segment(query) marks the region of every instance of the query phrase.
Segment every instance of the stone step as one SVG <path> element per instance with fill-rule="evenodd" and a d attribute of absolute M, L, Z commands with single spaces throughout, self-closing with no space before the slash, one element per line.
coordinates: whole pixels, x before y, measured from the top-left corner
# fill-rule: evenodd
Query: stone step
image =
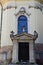
<path fill-rule="evenodd" d="M 7 64 L 10 65 L 39 65 L 37 64 Z"/>

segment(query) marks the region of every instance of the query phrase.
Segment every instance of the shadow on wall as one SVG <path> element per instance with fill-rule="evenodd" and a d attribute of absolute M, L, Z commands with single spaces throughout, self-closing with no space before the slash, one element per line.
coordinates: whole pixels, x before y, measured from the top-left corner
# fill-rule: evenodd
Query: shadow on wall
<path fill-rule="evenodd" d="M 36 63 L 40 65 L 43 65 L 43 51 L 42 51 L 38 53 L 39 57 L 39 59 L 37 56 L 36 60 Z"/>
<path fill-rule="evenodd" d="M 43 65 L 43 60 L 37 59 L 36 58 L 36 63 L 39 65 Z"/>

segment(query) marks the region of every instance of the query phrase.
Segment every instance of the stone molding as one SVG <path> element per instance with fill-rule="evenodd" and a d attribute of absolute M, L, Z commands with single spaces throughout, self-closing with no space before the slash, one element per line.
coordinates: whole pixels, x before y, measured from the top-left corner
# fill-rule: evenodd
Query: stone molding
<path fill-rule="evenodd" d="M 24 1 L 23 2 L 25 1 L 23 0 L 0 0 L 0 3 L 1 1 L 3 5 L 4 4 L 11 1 L 18 2 Z M 30 1 L 36 1 L 41 3 L 42 4 L 43 4 L 43 0 L 24 0 L 29 2 Z"/>
<path fill-rule="evenodd" d="M 15 40 L 34 40 L 35 42 L 36 38 L 37 40 L 36 35 L 35 35 L 24 33 L 20 34 L 18 34 L 11 36 L 13 35 L 10 35 L 11 41 L 13 38 L 13 42 Z"/>
<path fill-rule="evenodd" d="M 26 9 L 25 7 L 21 7 L 19 11 L 13 15 L 16 15 L 14 16 L 25 15 L 26 14 L 28 16 L 32 15 L 31 14 L 29 11 L 27 14 Z"/>
<path fill-rule="evenodd" d="M 35 2 L 30 2 L 28 8 L 30 9 L 31 8 L 40 9 L 42 12 L 43 6 L 41 3 L 34 1 Z"/>
<path fill-rule="evenodd" d="M 15 6 L 8 6 L 2 9 L 5 10 L 3 11 L 10 9 L 14 8 L 14 9 L 18 8 Z"/>
<path fill-rule="evenodd" d="M 41 2 L 35 1 L 29 1 L 28 4 L 28 8 L 33 8 L 40 9 L 42 12 L 43 4 L 39 3 Z M 7 6 L 9 5 L 5 6 L 4 4 L 3 9 L 4 11 L 8 9 L 13 9 L 11 8 L 17 9 L 17 5 L 15 4 L 16 5 L 11 5 Z M 7 4 L 8 4 L 8 3 L 7 2 Z"/>

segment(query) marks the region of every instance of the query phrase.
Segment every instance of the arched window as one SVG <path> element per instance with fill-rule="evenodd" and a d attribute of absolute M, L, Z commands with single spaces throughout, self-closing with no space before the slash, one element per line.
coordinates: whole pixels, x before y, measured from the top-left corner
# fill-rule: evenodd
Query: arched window
<path fill-rule="evenodd" d="M 28 33 L 28 29 L 27 22 L 27 17 L 23 15 L 21 15 L 20 17 L 19 15 L 18 22 L 18 33 L 20 33 L 24 32 Z"/>

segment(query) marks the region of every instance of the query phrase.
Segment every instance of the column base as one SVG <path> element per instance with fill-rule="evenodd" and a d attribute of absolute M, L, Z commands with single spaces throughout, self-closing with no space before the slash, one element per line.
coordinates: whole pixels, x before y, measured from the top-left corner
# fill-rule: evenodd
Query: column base
<path fill-rule="evenodd" d="M 30 62 L 32 63 L 29 64 L 36 64 L 34 63 Z"/>
<path fill-rule="evenodd" d="M 29 63 L 34 64 L 36 63 L 34 57 L 32 58 L 30 57 Z"/>
<path fill-rule="evenodd" d="M 36 61 L 31 61 L 28 63 L 34 64 L 35 62 Z"/>
<path fill-rule="evenodd" d="M 35 63 L 28 63 L 32 65 L 38 65 Z"/>
<path fill-rule="evenodd" d="M 12 63 L 17 63 L 19 61 L 14 61 L 16 60 L 12 61 Z"/>

